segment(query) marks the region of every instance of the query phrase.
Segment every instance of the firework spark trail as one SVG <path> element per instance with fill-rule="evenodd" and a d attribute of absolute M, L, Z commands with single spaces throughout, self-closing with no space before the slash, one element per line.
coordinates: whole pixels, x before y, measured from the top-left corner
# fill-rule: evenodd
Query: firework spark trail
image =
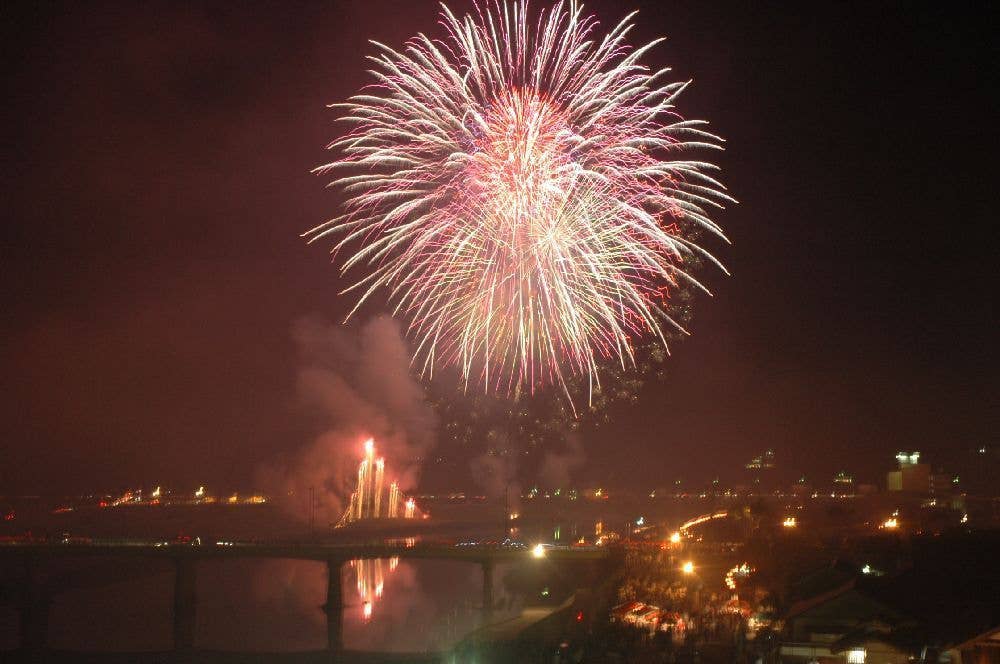
<path fill-rule="evenodd" d="M 359 465 L 355 491 L 351 494 L 347 508 L 342 515 L 337 527 L 341 527 L 357 521 L 370 519 L 397 518 L 414 519 L 417 515 L 416 504 L 412 497 L 404 499 L 397 482 L 392 480 L 387 488 L 384 481 L 385 473 L 385 458 L 376 456 L 374 440 L 369 438 L 364 444 L 365 454 Z"/>
<path fill-rule="evenodd" d="M 633 13 L 599 39 L 596 20 L 573 1 L 539 12 L 536 29 L 523 1 L 482 7 L 460 18 L 442 4 L 441 22 L 448 35 L 440 41 L 418 34 L 401 52 L 373 41 L 380 54 L 371 57 L 376 84 L 340 105 L 353 130 L 329 145 L 341 157 L 315 171 L 336 174 L 331 185 L 346 193 L 345 213 L 305 233 L 311 242 L 337 233 L 334 253 L 349 246 L 358 247 L 343 263 L 344 272 L 359 267 L 366 273 L 344 292 L 358 292 L 356 308 L 383 287 L 407 323 L 423 372 L 432 374 L 436 364 L 459 365 L 466 383 L 473 377 L 501 391 L 565 381 L 583 375 L 592 387 L 600 361 L 611 357 L 624 367 L 633 361 L 633 341 L 650 333 L 665 343 L 663 325 L 683 330 L 665 311 L 668 293 L 683 283 L 708 292 L 685 268 L 694 256 L 725 268 L 690 238 L 690 230 L 701 229 L 726 240 L 708 213 L 733 200 L 709 173 L 718 169 L 709 162 L 675 158 L 682 150 L 720 147 L 722 140 L 704 130 L 705 122 L 680 118 L 673 103 L 688 83 L 660 83 L 667 69 L 652 71 L 638 62 L 660 39 L 635 50 L 625 43 Z"/>

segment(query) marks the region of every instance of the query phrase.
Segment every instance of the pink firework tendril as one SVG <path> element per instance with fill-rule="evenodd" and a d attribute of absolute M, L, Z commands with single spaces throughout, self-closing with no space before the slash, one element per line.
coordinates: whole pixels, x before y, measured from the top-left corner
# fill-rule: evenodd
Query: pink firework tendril
<path fill-rule="evenodd" d="M 665 344 L 664 325 L 683 331 L 665 310 L 668 292 L 684 283 L 708 292 L 687 269 L 693 256 L 724 267 L 691 239 L 690 231 L 700 229 L 726 240 L 708 213 L 733 200 L 710 174 L 718 168 L 709 162 L 681 158 L 695 148 L 719 149 L 722 140 L 705 130 L 703 121 L 682 119 L 673 107 L 686 82 L 660 83 L 668 69 L 652 71 L 638 62 L 660 39 L 636 50 L 624 43 L 633 13 L 603 36 L 596 35 L 597 23 L 577 2 L 558 3 L 531 20 L 525 1 L 481 7 L 459 19 L 444 5 L 440 20 L 448 35 L 438 41 L 419 34 L 401 52 L 373 41 L 380 53 L 371 57 L 376 84 L 337 106 L 353 129 L 329 145 L 340 157 L 315 171 L 335 176 L 332 185 L 346 195 L 345 213 L 305 233 L 310 242 L 337 234 L 334 252 L 355 246 L 342 270 L 361 269 L 365 273 L 343 292 L 357 293 L 357 307 L 383 288 L 416 345 L 414 359 L 428 375 L 440 364 L 458 365 L 467 384 L 473 378 L 488 387 L 511 391 L 552 383 L 566 389 L 569 377 L 584 376 L 592 389 L 602 360 L 633 363 L 633 340 L 652 334 Z"/>

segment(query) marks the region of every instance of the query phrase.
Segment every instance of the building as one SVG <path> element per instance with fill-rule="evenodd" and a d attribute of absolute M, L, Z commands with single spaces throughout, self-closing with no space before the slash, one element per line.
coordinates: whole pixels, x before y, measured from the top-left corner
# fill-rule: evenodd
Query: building
<path fill-rule="evenodd" d="M 853 476 L 845 471 L 840 471 L 833 477 L 833 493 L 838 496 L 851 496 L 855 495 L 855 480 Z"/>
<path fill-rule="evenodd" d="M 979 627 L 973 618 L 966 624 L 949 625 L 944 630 L 931 626 L 949 622 L 925 615 L 912 615 L 906 610 L 907 603 L 889 588 L 871 588 L 852 580 L 836 589 L 795 603 L 785 616 L 785 632 L 778 646 L 777 661 L 781 664 L 807 664 L 813 662 L 855 664 L 906 664 L 912 662 L 929 662 L 956 664 L 1000 664 L 1000 624 L 992 622 L 988 628 Z M 932 603 L 931 612 L 960 611 L 958 606 L 936 606 Z"/>
<path fill-rule="evenodd" d="M 751 461 L 746 464 L 745 468 L 752 471 L 757 470 L 767 470 L 775 468 L 775 455 L 773 449 L 767 449 L 764 453 L 753 458 Z"/>
<path fill-rule="evenodd" d="M 910 659 L 910 654 L 889 642 L 890 625 L 907 619 L 902 614 L 856 587 L 855 581 L 851 580 L 845 584 L 827 592 L 798 602 L 791 607 L 785 617 L 786 633 L 779 647 L 778 660 L 781 664 L 806 664 L 817 661 L 826 663 L 863 664 L 870 661 L 882 664 L 906 664 Z"/>
<path fill-rule="evenodd" d="M 1000 624 L 993 628 L 976 635 L 963 642 L 955 644 L 946 650 L 942 654 L 948 657 L 949 661 L 956 664 L 1000 664 Z"/>
<path fill-rule="evenodd" d="M 904 662 L 944 664 L 1000 664 L 1000 575 L 996 571 L 996 562 L 1000 557 L 1000 532 L 985 531 L 911 539 L 903 568 L 881 572 L 866 564 L 846 580 L 850 568 L 841 565 L 821 570 L 803 579 L 810 582 L 799 586 L 807 591 L 786 611 L 772 660 L 790 664 L 824 663 L 865 664 L 900 664 Z"/>
<path fill-rule="evenodd" d="M 775 461 L 775 454 L 772 448 L 767 450 L 751 459 L 745 466 L 750 475 L 751 491 L 755 493 L 769 493 L 778 488 L 774 477 Z"/>
<path fill-rule="evenodd" d="M 807 497 L 813 493 L 813 488 L 804 475 L 799 480 L 792 484 L 789 489 L 789 493 L 798 497 Z"/>
<path fill-rule="evenodd" d="M 957 492 L 958 488 L 958 478 L 949 473 L 945 473 L 941 468 L 936 472 L 932 472 L 929 479 L 929 492 L 932 496 L 939 497 L 947 497 Z"/>
<path fill-rule="evenodd" d="M 898 452 L 895 457 L 899 465 L 898 469 L 887 474 L 887 490 L 891 492 L 895 491 L 926 494 L 931 493 L 931 469 L 928 464 L 920 463 L 920 451 L 912 452 Z"/>

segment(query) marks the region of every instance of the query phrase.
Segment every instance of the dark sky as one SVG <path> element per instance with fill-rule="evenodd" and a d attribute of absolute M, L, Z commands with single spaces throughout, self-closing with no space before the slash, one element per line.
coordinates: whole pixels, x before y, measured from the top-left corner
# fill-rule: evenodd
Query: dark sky
<path fill-rule="evenodd" d="M 304 443 L 309 429 L 295 406 L 293 321 L 311 313 L 335 319 L 345 312 L 326 251 L 297 236 L 335 213 L 336 199 L 309 170 L 329 157 L 322 148 L 338 131 L 325 104 L 342 100 L 363 84 L 368 37 L 396 46 L 417 31 L 435 31 L 435 2 L 369 0 L 353 3 L 88 3 L 4 5 L 4 208 L 0 330 L 2 371 L 0 493 L 83 489 L 141 482 L 247 484 L 260 463 Z M 718 160 L 740 205 L 719 216 L 734 245 L 712 247 L 734 276 L 706 275 L 717 297 L 698 301 L 690 340 L 674 347 L 667 382 L 616 414 L 615 424 L 585 437 L 589 476 L 631 477 L 651 484 L 679 474 L 732 477 L 755 451 L 773 446 L 782 466 L 824 476 L 843 466 L 870 480 L 886 469 L 896 448 L 917 448 L 939 463 L 974 445 L 996 443 L 998 416 L 995 216 L 997 56 L 992 16 L 963 13 L 942 2 L 923 10 L 914 3 L 733 3 L 656 1 L 642 6 L 633 42 L 669 36 L 647 61 L 695 82 L 679 103 L 685 116 L 708 118 L 729 143 Z M 604 0 L 587 5 L 608 23 L 634 7 Z"/>

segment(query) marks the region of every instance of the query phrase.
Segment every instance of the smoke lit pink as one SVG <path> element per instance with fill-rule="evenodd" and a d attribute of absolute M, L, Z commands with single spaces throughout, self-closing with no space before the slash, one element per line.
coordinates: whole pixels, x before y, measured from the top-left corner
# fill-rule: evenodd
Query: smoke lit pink
<path fill-rule="evenodd" d="M 397 481 L 391 480 L 386 486 L 385 477 L 385 458 L 376 457 L 374 439 L 368 439 L 364 445 L 364 456 L 359 466 L 356 489 L 351 495 L 348 507 L 341 518 L 339 526 L 366 519 L 397 518 L 411 519 L 416 517 L 416 506 L 413 498 L 404 499 Z"/>

